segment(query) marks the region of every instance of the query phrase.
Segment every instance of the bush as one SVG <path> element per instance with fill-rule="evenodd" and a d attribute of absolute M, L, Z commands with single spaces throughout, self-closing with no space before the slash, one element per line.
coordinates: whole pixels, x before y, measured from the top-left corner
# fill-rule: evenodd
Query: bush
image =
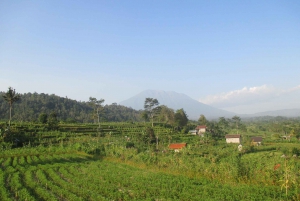
<path fill-rule="evenodd" d="M 127 142 L 126 144 L 126 148 L 134 148 L 134 143 L 132 142 Z"/>
<path fill-rule="evenodd" d="M 294 155 L 299 156 L 300 154 L 300 150 L 295 147 L 292 149 L 292 155 Z"/>

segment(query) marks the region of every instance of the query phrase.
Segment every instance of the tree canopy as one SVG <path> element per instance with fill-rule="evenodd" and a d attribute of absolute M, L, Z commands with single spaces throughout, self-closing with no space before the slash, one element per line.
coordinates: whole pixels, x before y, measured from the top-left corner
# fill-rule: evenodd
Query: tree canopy
<path fill-rule="evenodd" d="M 179 128 L 181 128 L 187 125 L 188 121 L 188 118 L 186 113 L 183 109 L 182 107 L 181 109 L 177 110 L 175 114 L 175 125 Z"/>
<path fill-rule="evenodd" d="M 202 114 L 201 114 L 198 120 L 198 121 L 200 124 L 201 125 L 206 125 L 207 124 L 207 120 L 205 116 Z"/>
<path fill-rule="evenodd" d="M 150 118 L 152 123 L 152 128 L 153 126 L 154 117 L 158 114 L 160 108 L 158 107 L 159 103 L 157 99 L 151 98 L 146 98 L 144 104 L 144 108 L 147 113 L 148 113 L 148 117 Z"/>
<path fill-rule="evenodd" d="M 14 103 L 13 108 L 12 119 L 19 121 L 39 121 L 39 116 L 42 112 L 48 115 L 53 111 L 55 111 L 57 115 L 57 119 L 60 121 L 84 123 L 93 122 L 93 120 L 91 117 L 91 113 L 94 113 L 94 109 L 87 102 L 83 102 L 70 99 L 66 97 L 61 97 L 51 94 L 52 95 L 41 93 L 42 94 L 34 93 L 26 93 L 24 94 L 20 94 L 20 100 Z M 100 116 L 101 121 L 112 121 L 116 122 L 135 121 L 142 121 L 142 118 L 140 116 L 141 111 L 138 111 L 131 108 L 120 105 L 114 104 L 103 106 L 103 115 Z M 4 99 L 5 92 L 0 92 L 0 120 L 6 120 L 9 115 L 9 111 L 7 108 L 7 103 Z"/>

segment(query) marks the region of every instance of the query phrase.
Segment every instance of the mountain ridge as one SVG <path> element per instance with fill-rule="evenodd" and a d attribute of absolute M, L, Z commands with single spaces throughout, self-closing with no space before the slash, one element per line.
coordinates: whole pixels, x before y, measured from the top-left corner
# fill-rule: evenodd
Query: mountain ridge
<path fill-rule="evenodd" d="M 178 93 L 173 91 L 153 90 L 145 90 L 130 98 L 126 100 L 119 102 L 120 105 L 122 105 L 133 108 L 133 109 L 140 110 L 144 109 L 144 102 L 146 98 L 155 98 L 159 101 L 160 105 L 164 105 L 175 110 L 183 108 L 186 112 L 189 118 L 190 119 L 197 120 L 201 114 L 205 115 L 208 119 L 218 118 L 223 116 L 226 117 L 231 117 L 235 115 L 235 113 L 216 108 L 202 103 L 198 101 L 193 99 L 186 95 L 182 93 Z"/>

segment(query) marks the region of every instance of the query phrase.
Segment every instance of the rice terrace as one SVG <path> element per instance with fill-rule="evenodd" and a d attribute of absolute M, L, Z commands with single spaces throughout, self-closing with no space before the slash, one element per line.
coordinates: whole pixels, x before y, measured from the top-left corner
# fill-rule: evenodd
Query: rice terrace
<path fill-rule="evenodd" d="M 83 1 L 66 0 L 26 1 L 0 0 L 0 201 L 300 201 L 300 16 L 300 0 L 207 1 L 145 0 L 116 1 L 104 0 Z"/>
<path fill-rule="evenodd" d="M 66 107 L 71 101 L 54 96 L 36 94 L 31 103 L 25 95 L 19 95 L 11 88 L 6 92 L 1 94 L 0 102 L 3 114 L 0 126 L 1 131 L 0 158 L 0 200 L 116 200 L 151 200 L 155 201 L 172 200 L 300 200 L 300 146 L 300 118 L 266 117 L 242 119 L 237 116 L 207 120 L 201 113 L 198 121 L 189 120 L 183 108 L 175 111 L 165 106 L 161 106 L 157 99 L 145 98 L 144 107 L 135 120 L 109 121 L 108 116 L 112 114 L 112 108 L 119 109 L 117 113 L 125 118 L 125 108 L 117 105 L 103 106 L 104 99 L 90 98 L 90 102 L 82 102 L 73 108 L 81 108 L 83 103 L 87 109 L 86 115 L 81 113 L 82 118 L 88 117 L 87 121 L 80 119 L 70 119 L 64 112 L 62 108 L 56 109 L 62 102 Z M 25 117 L 19 116 L 24 109 L 24 104 L 37 104 L 42 95 L 45 98 L 57 98 L 56 105 L 52 105 L 52 110 L 45 109 L 39 113 L 37 118 L 30 111 Z M 13 110 L 9 105 L 9 94 L 17 98 L 12 102 Z M 71 108 L 64 110 L 75 112 Z M 19 99 L 24 100 L 18 103 Z"/>

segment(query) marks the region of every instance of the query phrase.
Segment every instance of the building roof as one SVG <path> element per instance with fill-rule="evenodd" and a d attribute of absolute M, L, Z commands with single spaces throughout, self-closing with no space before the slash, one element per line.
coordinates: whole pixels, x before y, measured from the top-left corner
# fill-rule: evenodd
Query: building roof
<path fill-rule="evenodd" d="M 196 127 L 196 130 L 199 129 L 197 130 L 202 129 L 207 127 L 204 125 L 200 125 Z"/>
<path fill-rule="evenodd" d="M 171 149 L 183 149 L 181 148 L 186 147 L 186 143 L 173 143 L 175 144 L 170 144 L 169 147 Z"/>
<path fill-rule="evenodd" d="M 242 136 L 239 134 L 229 134 L 225 135 L 225 138 L 239 138 Z"/>
<path fill-rule="evenodd" d="M 262 142 L 262 137 L 253 137 L 252 136 L 251 141 L 256 142 Z"/>

